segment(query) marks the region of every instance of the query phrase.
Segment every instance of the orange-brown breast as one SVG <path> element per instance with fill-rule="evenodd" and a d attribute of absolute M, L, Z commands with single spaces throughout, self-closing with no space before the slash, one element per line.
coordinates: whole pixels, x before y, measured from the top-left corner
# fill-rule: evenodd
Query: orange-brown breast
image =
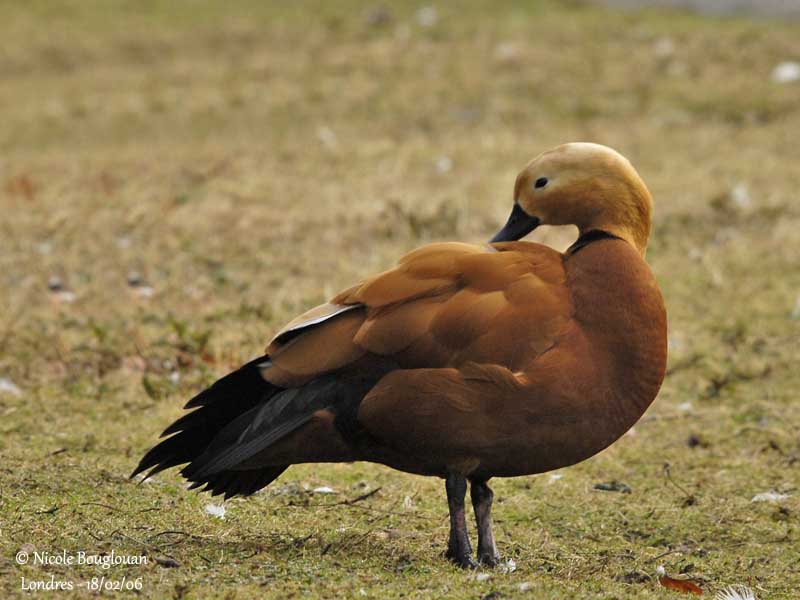
<path fill-rule="evenodd" d="M 632 246 L 618 240 L 601 240 L 586 246 L 567 261 L 568 282 L 575 305 L 577 323 L 585 333 L 597 364 L 602 366 L 609 379 L 614 399 L 614 411 L 627 425 L 626 429 L 636 421 L 656 397 L 665 373 L 667 357 L 667 320 L 665 306 L 656 281 L 649 267 Z"/>

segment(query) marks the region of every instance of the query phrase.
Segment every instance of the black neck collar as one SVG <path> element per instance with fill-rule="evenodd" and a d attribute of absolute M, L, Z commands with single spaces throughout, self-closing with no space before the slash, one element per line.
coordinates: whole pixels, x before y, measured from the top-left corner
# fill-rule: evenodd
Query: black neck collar
<path fill-rule="evenodd" d="M 594 241 L 606 239 L 622 239 L 617 236 L 602 230 L 590 230 L 579 237 L 574 244 L 568 248 L 567 253 L 572 254 L 576 253 L 578 251 Z"/>

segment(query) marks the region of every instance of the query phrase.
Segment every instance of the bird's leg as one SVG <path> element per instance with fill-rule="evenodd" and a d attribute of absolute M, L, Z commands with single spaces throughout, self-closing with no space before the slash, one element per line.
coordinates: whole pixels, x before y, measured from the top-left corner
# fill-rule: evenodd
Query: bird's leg
<path fill-rule="evenodd" d="M 452 473 L 447 476 L 445 482 L 450 518 L 450 534 L 446 557 L 455 564 L 463 568 L 473 568 L 477 566 L 472 557 L 472 550 L 467 531 L 465 513 L 465 499 L 467 484 L 466 479 L 461 475 Z"/>
<path fill-rule="evenodd" d="M 478 548 L 477 557 L 479 563 L 492 567 L 497 565 L 501 559 L 496 547 L 492 527 L 491 510 L 493 498 L 493 492 L 484 480 L 471 480 L 471 497 L 477 523 L 478 533 Z"/>

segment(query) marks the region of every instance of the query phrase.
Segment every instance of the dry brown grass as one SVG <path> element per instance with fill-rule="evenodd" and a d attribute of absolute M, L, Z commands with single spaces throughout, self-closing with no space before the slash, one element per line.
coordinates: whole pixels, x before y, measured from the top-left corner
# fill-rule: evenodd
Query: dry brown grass
<path fill-rule="evenodd" d="M 692 576 L 710 590 L 732 583 L 749 583 L 762 598 L 792 598 L 798 589 L 797 484 L 800 465 L 797 350 L 800 336 L 799 84 L 771 83 L 770 72 L 779 61 L 800 58 L 797 24 L 598 11 L 573 2 L 470 2 L 436 6 L 438 18 L 430 28 L 419 24 L 418 4 L 301 3 L 290 9 L 253 1 L 238 4 L 41 1 L 0 4 L 0 286 L 0 375 L 19 386 L 22 395 L 0 392 L 0 569 L 3 597 L 19 595 L 20 577 L 83 580 L 105 573 L 93 568 L 18 567 L 12 557 L 25 544 L 49 552 L 86 550 L 173 557 L 181 567 L 117 567 L 108 577 L 142 577 L 146 597 L 351 597 L 432 597 L 667 598 L 654 579 L 656 565 Z M 670 316 L 671 370 L 660 397 L 633 433 L 604 453 L 561 474 L 496 481 L 499 545 L 518 570 L 482 581 L 452 568 L 440 557 L 447 526 L 442 484 L 366 464 L 294 467 L 263 495 L 230 502 L 224 522 L 205 515 L 206 497 L 187 492 L 172 473 L 140 487 L 125 479 L 138 458 L 196 389 L 259 352 L 272 332 L 292 316 L 424 242 L 443 239 L 485 241 L 507 215 L 515 173 L 533 154 L 567 140 L 591 140 L 617 147 L 636 164 L 657 199 L 655 234 L 648 256 L 664 292 Z M 632 487 L 631 495 L 594 491 L 592 485 L 615 479 Z M 773 489 L 794 495 L 778 503 L 751 503 L 754 494 Z M 572 231 L 537 231 L 537 238 L 563 248 Z M 71 303 L 46 287 L 55 275 L 76 295 Z M 134 270 L 154 290 L 151 298 L 127 283 Z M 352 506 L 329 506 L 378 487 L 380 492 Z M 307 492 L 318 484 L 335 488 L 334 497 Z"/>

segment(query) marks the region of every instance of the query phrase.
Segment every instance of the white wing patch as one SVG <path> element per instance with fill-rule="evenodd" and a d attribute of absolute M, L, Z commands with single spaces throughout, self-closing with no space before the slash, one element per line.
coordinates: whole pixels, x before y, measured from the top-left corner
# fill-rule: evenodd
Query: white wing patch
<path fill-rule="evenodd" d="M 325 303 L 314 308 L 294 319 L 275 335 L 270 344 L 284 344 L 296 336 L 303 330 L 317 325 L 341 314 L 345 312 L 364 307 L 360 304 L 344 305 Z"/>

